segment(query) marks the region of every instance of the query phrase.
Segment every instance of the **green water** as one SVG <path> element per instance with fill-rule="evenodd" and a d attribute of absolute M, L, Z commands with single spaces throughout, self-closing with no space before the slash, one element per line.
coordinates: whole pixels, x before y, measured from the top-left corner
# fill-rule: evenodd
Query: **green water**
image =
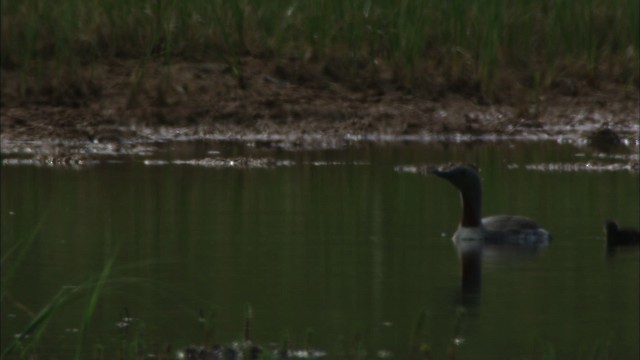
<path fill-rule="evenodd" d="M 247 305 L 252 309 L 251 339 L 261 344 L 280 343 L 288 337 L 293 347 L 304 347 L 309 332 L 311 347 L 325 351 L 330 359 L 361 345 L 373 359 L 379 350 L 390 351 L 395 359 L 406 359 L 414 328 L 423 310 L 426 318 L 417 340 L 430 346 L 434 359 L 445 359 L 453 342 L 459 359 L 603 358 L 611 352 L 617 360 L 639 357 L 639 254 L 637 248 L 605 256 L 602 226 L 606 218 L 637 227 L 639 211 L 639 175 L 628 171 L 580 172 L 543 172 L 526 169 L 529 164 L 590 161 L 596 156 L 587 149 L 553 143 L 517 144 L 358 144 L 345 149 L 310 151 L 261 150 L 236 144 L 199 142 L 169 145 L 157 156 L 168 160 L 226 156 L 274 157 L 293 161 L 293 165 L 271 169 L 219 169 L 188 165 L 145 165 L 142 157 L 113 158 L 98 166 L 79 170 L 3 165 L 1 181 L 2 255 L 20 239 L 28 238 L 40 220 L 45 222 L 11 282 L 3 284 L 2 313 L 2 347 L 31 319 L 26 309 L 35 312 L 47 304 L 61 287 L 80 284 L 100 272 L 115 253 L 113 278 L 130 280 L 106 285 L 88 332 L 87 349 L 113 348 L 124 339 L 144 340 L 144 351 L 157 351 L 171 343 L 173 352 L 189 344 L 226 343 L 242 338 Z M 481 169 L 485 187 L 485 214 L 515 213 L 535 218 L 554 235 L 551 245 L 538 254 L 487 254 L 483 267 L 483 286 L 479 297 L 462 297 L 456 253 L 449 238 L 457 225 L 460 208 L 456 191 L 441 179 L 393 170 L 398 165 L 438 164 L 451 161 L 476 163 Z M 64 308 L 52 321 L 40 344 L 40 352 L 63 358 L 74 351 L 87 298 L 81 298 Z M 118 327 L 125 306 L 135 321 L 127 333 Z M 206 334 L 198 317 L 212 314 Z"/>

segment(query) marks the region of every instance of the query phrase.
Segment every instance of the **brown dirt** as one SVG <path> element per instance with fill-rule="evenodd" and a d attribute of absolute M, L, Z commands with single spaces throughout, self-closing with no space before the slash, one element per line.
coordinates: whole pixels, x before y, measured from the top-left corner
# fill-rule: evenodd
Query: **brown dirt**
<path fill-rule="evenodd" d="M 68 143 L 80 148 L 94 144 L 117 144 L 142 143 L 159 139 L 170 140 L 188 136 L 233 139 L 282 138 L 306 144 L 312 139 L 328 141 L 357 137 L 396 139 L 422 139 L 460 134 L 478 138 L 537 139 L 561 136 L 584 138 L 595 129 L 608 127 L 637 144 L 640 114 L 638 89 L 600 81 L 597 87 L 572 79 L 556 83 L 543 95 L 534 99 L 530 92 L 517 87 L 505 88 L 491 105 L 471 86 L 445 86 L 408 89 L 398 85 L 389 77 L 366 85 L 338 80 L 326 66 L 302 65 L 293 61 L 284 65 L 265 60 L 249 58 L 241 61 L 243 74 L 238 78 L 225 63 L 176 63 L 167 68 L 158 63 L 149 63 L 141 70 L 139 63 L 125 62 L 95 65 L 82 70 L 84 80 L 68 81 L 61 85 L 23 81 L 19 73 L 3 70 L 2 77 L 0 118 L 2 153 L 18 153 L 27 151 L 48 152 L 54 143 L 58 152 L 63 152 Z"/>

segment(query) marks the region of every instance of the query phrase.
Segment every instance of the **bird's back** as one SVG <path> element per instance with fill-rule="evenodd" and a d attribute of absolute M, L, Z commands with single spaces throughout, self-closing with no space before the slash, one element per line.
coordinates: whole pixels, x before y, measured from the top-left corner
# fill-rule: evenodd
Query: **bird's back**
<path fill-rule="evenodd" d="M 487 217 L 482 219 L 482 223 L 487 232 L 484 244 L 491 245 L 533 246 L 543 246 L 548 245 L 550 238 L 549 233 L 538 225 L 535 221 L 527 217 L 511 215 L 499 215 Z"/>
<path fill-rule="evenodd" d="M 511 215 L 498 215 L 494 216 L 486 217 L 482 219 L 483 226 L 488 230 L 493 231 L 522 230 L 531 230 L 540 229 L 540 226 L 533 220 L 529 218 L 521 216 Z"/>

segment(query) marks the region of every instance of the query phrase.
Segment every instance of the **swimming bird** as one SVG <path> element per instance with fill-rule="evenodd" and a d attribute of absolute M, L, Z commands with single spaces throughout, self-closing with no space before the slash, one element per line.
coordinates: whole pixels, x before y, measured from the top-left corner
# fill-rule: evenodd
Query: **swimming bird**
<path fill-rule="evenodd" d="M 482 249 L 486 246 L 497 246 L 533 249 L 542 246 L 547 246 L 551 238 L 549 232 L 542 228 L 533 220 L 526 217 L 514 215 L 499 215 L 482 218 L 482 186 L 480 176 L 477 169 L 470 165 L 457 165 L 443 169 L 441 168 L 431 169 L 431 173 L 446 180 L 456 187 L 460 193 L 462 205 L 462 216 L 457 230 L 452 239 L 456 247 L 461 261 L 463 290 L 476 291 L 480 289 Z"/>
<path fill-rule="evenodd" d="M 630 228 L 626 228 L 620 229 L 615 221 L 610 220 L 605 223 L 606 243 L 608 248 L 620 246 L 633 246 L 640 245 L 640 232 L 636 229 Z"/>

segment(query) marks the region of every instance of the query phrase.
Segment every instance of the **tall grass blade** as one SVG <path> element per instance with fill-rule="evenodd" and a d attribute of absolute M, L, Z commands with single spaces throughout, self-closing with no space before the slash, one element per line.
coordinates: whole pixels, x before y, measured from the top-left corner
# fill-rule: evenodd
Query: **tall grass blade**
<path fill-rule="evenodd" d="M 87 306 L 84 314 L 79 332 L 79 336 L 78 345 L 76 349 L 76 359 L 82 359 L 84 343 L 88 328 L 96 308 L 102 290 L 110 275 L 115 259 L 115 254 L 109 260 L 101 272 L 96 282 L 93 286 Z"/>

